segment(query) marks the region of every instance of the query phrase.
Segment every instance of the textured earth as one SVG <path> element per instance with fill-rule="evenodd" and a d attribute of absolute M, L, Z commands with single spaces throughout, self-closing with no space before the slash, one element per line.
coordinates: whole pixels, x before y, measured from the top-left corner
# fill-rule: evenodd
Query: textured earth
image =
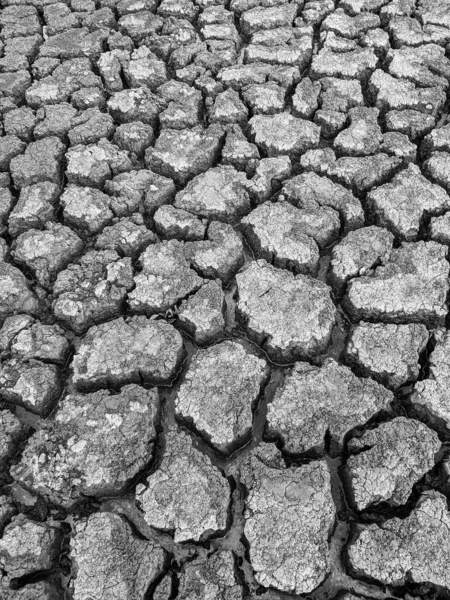
<path fill-rule="evenodd" d="M 448 600 L 450 596 L 450 75 L 450 0 L 0 0 L 0 600 Z"/>

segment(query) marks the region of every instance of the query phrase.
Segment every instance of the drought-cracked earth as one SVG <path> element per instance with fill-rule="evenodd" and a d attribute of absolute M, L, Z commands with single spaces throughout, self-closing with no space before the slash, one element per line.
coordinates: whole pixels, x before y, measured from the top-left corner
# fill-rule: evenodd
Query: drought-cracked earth
<path fill-rule="evenodd" d="M 450 260 L 450 0 L 0 0 L 0 600 L 448 600 L 450 596 Z"/>

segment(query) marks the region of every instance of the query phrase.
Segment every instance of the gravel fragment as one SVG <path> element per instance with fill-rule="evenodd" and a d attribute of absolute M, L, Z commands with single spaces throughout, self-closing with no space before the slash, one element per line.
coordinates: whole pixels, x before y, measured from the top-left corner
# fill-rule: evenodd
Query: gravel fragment
<path fill-rule="evenodd" d="M 202 598 L 204 600 L 242 600 L 243 596 L 243 592 L 236 577 L 235 572 L 234 560 L 232 552 L 228 550 L 219 550 L 204 559 L 196 559 L 184 565 L 180 577 L 179 585 L 177 593 L 178 600 L 193 600 Z"/>
<path fill-rule="evenodd" d="M 35 522 L 29 519 L 23 514 L 19 514 L 5 529 L 0 544 L 0 564 L 10 577 L 18 577 L 52 569 L 57 565 L 59 548 L 62 537 L 56 527 L 51 526 L 45 522 L 41 523 Z"/>
<path fill-rule="evenodd" d="M 73 583 L 74 593 L 74 600 L 83 600 L 93 597 L 100 600 L 143 600 L 150 585 L 161 573 L 166 555 L 164 551 L 156 542 L 137 538 L 128 523 L 118 515 L 106 512 L 92 514 L 87 518 L 76 521 L 71 542 L 71 557 L 75 578 Z"/>
<path fill-rule="evenodd" d="M 335 511 L 331 493 L 330 474 L 324 461 L 315 461 L 300 467 L 285 469 L 273 464 L 274 460 L 265 465 L 265 455 L 271 450 L 265 452 L 265 444 L 254 451 L 242 469 L 241 478 L 249 493 L 246 502 L 244 533 L 250 547 L 249 553 L 256 580 L 263 586 L 270 587 L 293 594 L 311 593 L 326 577 L 330 568 L 330 561 L 328 551 L 328 538 L 334 523 Z"/>
<path fill-rule="evenodd" d="M 146 485 L 141 484 L 136 487 L 136 498 L 141 504 L 146 522 L 152 527 L 169 531 L 173 536 L 176 543 L 189 540 L 200 541 L 226 528 L 230 496 L 230 488 L 226 479 L 205 454 L 195 447 L 190 436 L 182 431 L 171 426 L 166 435 L 165 451 L 159 469 L 147 478 Z"/>
<path fill-rule="evenodd" d="M 389 260 L 382 260 L 382 265 L 376 268 L 372 275 L 359 277 L 350 283 L 344 304 L 353 320 L 377 320 L 394 323 L 421 322 L 430 325 L 436 325 L 442 323 L 447 313 L 446 300 L 448 289 L 448 276 L 449 268 L 446 258 L 446 248 L 435 242 L 421 242 L 414 243 L 403 243 L 401 247 L 392 251 Z"/>
<path fill-rule="evenodd" d="M 146 149 L 145 158 L 146 166 L 161 175 L 173 178 L 177 183 L 185 184 L 193 177 L 211 168 L 218 157 L 223 136 L 222 130 L 215 124 L 206 129 L 196 127 L 189 130 L 180 130 L 163 129 L 153 148 Z"/>
<path fill-rule="evenodd" d="M 83 251 L 83 244 L 80 238 L 69 228 L 58 223 L 48 222 L 43 230 L 32 229 L 20 235 L 16 241 L 12 253 L 15 259 L 21 264 L 25 265 L 34 275 L 40 284 L 46 287 L 50 287 L 58 273 L 77 257 Z"/>
<path fill-rule="evenodd" d="M 113 250 L 89 251 L 82 256 L 77 264 L 70 264 L 66 270 L 61 271 L 58 275 L 53 288 L 53 300 L 52 309 L 54 316 L 66 326 L 78 334 L 82 334 L 91 326 L 111 318 L 117 317 L 121 313 L 127 292 L 133 288 L 133 271 L 130 258 L 122 258 Z"/>
<path fill-rule="evenodd" d="M 156 389 L 147 390 L 137 385 L 126 385 L 117 395 L 105 390 L 83 395 L 69 394 L 60 403 L 55 415 L 30 438 L 19 463 L 11 469 L 11 475 L 21 485 L 57 505 L 70 509 L 85 497 L 115 496 L 123 492 L 130 481 L 152 459 L 159 408 L 158 393 Z"/>
<path fill-rule="evenodd" d="M 357 537 L 348 549 L 348 555 L 351 567 L 357 577 L 369 577 L 387 585 L 400 586 L 409 581 L 413 583 L 429 583 L 447 588 L 450 584 L 447 567 L 450 523 L 446 498 L 435 490 L 424 493 L 409 516 L 403 519 L 395 518 L 386 521 L 381 525 L 357 525 Z"/>
<path fill-rule="evenodd" d="M 296 158 L 301 154 L 310 149 L 315 148 L 319 145 L 320 132 L 320 128 L 309 121 L 297 118 L 287 113 L 282 113 L 273 115 L 257 115 L 251 118 L 249 122 L 250 130 L 255 143 L 263 152 L 269 156 L 289 155 L 292 158 Z"/>
<path fill-rule="evenodd" d="M 249 212 L 250 208 L 250 202 L 248 194 L 244 188 L 246 177 L 244 173 L 236 171 L 234 167 L 221 165 L 196 176 L 184 189 L 176 194 L 174 204 L 175 208 L 182 209 L 200 217 L 232 223 L 241 216 Z"/>
<path fill-rule="evenodd" d="M 367 197 L 367 205 L 374 215 L 377 223 L 393 232 L 398 238 L 408 241 L 413 241 L 417 239 L 424 218 L 434 214 L 439 214 L 450 208 L 450 196 L 438 185 L 433 184 L 422 175 L 418 166 L 411 164 L 407 168 L 395 176 L 390 182 L 372 190 Z"/>
<path fill-rule="evenodd" d="M 262 346 L 273 361 L 285 363 L 300 359 L 310 358 L 325 351 L 330 339 L 335 317 L 335 308 L 330 297 L 330 289 L 323 283 L 304 275 L 293 275 L 286 271 L 274 268 L 263 259 L 251 263 L 247 269 L 237 275 L 238 297 L 237 311 L 240 318 L 244 323 L 250 338 Z"/>
<path fill-rule="evenodd" d="M 2 320 L 14 314 L 19 313 L 37 314 L 39 307 L 38 299 L 30 289 L 27 280 L 23 274 L 19 269 L 8 263 L 0 261 L 0 319 Z"/>
<path fill-rule="evenodd" d="M 92 327 L 83 339 L 80 346 L 73 359 L 73 381 L 77 390 L 86 390 L 102 387 L 122 385 L 128 383 L 140 383 L 142 378 L 147 381 L 162 383 L 170 381 L 175 374 L 181 361 L 183 353 L 183 345 L 181 335 L 170 325 L 163 321 L 154 321 L 142 316 L 136 316 L 126 320 L 120 318 Z"/>
<path fill-rule="evenodd" d="M 364 432 L 361 438 L 353 438 L 349 443 L 348 448 L 351 453 L 358 452 L 348 458 L 346 467 L 353 501 L 360 511 L 386 500 L 392 506 L 399 506 L 406 503 L 416 482 L 435 465 L 435 456 L 441 445 L 436 433 L 418 421 L 404 417 L 400 417 L 388 422 L 380 424 L 377 428 Z"/>
<path fill-rule="evenodd" d="M 185 256 L 183 244 L 177 240 L 170 240 L 158 244 L 150 245 L 138 259 L 143 270 L 134 277 L 135 287 L 128 295 L 128 304 L 132 311 L 151 315 L 164 312 L 180 300 L 198 289 L 203 284 L 203 279 L 193 270 Z"/>
<path fill-rule="evenodd" d="M 329 358 L 324 363 L 322 367 L 316 367 L 303 362 L 296 363 L 286 377 L 284 383 L 276 391 L 273 402 L 269 405 L 267 415 L 267 430 L 270 435 L 281 436 L 286 451 L 296 454 L 313 449 L 320 451 L 324 450 L 326 433 L 330 435 L 332 453 L 336 452 L 342 445 L 347 432 L 357 426 L 362 426 L 379 411 L 388 410 L 393 394 L 377 383 L 369 379 L 359 378 L 348 368 Z"/>
<path fill-rule="evenodd" d="M 364 223 L 364 213 L 360 201 L 348 190 L 339 184 L 335 183 L 326 177 L 322 177 L 313 172 L 307 172 L 296 176 L 284 183 L 279 200 L 285 199 L 298 208 L 306 208 L 328 207 L 337 211 L 344 222 L 344 231 L 360 228 Z"/>
<path fill-rule="evenodd" d="M 204 284 L 198 291 L 189 298 L 182 301 L 178 313 L 178 317 L 181 327 L 185 330 L 193 337 L 196 344 L 200 346 L 211 344 L 219 339 L 223 336 L 225 327 L 224 310 L 225 312 L 225 298 L 220 281 L 213 280 Z"/>
<path fill-rule="evenodd" d="M 407 382 L 418 378 L 420 369 L 419 359 L 428 342 L 429 335 L 425 325 L 412 323 L 403 325 L 361 322 L 351 330 L 345 353 L 345 358 L 348 363 L 354 366 L 357 371 L 366 376 L 370 376 L 394 390 Z"/>
<path fill-rule="evenodd" d="M 249 437 L 252 424 L 252 413 L 263 385 L 269 374 L 269 368 L 265 361 L 246 351 L 241 344 L 231 341 L 225 341 L 208 348 L 197 352 L 188 370 L 175 400 L 175 409 L 178 416 L 193 424 L 197 431 L 203 434 L 213 446 L 226 454 Z"/>

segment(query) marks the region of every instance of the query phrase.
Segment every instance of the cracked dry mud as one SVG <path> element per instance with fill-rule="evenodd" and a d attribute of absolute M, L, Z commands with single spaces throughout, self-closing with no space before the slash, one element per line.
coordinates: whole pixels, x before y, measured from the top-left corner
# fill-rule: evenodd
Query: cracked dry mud
<path fill-rule="evenodd" d="M 448 600 L 450 596 L 450 315 L 450 0 L 0 0 L 0 600 Z"/>

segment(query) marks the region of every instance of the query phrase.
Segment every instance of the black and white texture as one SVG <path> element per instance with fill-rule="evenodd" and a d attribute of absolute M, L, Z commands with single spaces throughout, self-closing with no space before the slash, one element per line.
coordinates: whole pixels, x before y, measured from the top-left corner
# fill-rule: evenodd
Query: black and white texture
<path fill-rule="evenodd" d="M 450 109 L 450 0 L 0 0 L 0 600 L 447 600 L 450 596 Z"/>

